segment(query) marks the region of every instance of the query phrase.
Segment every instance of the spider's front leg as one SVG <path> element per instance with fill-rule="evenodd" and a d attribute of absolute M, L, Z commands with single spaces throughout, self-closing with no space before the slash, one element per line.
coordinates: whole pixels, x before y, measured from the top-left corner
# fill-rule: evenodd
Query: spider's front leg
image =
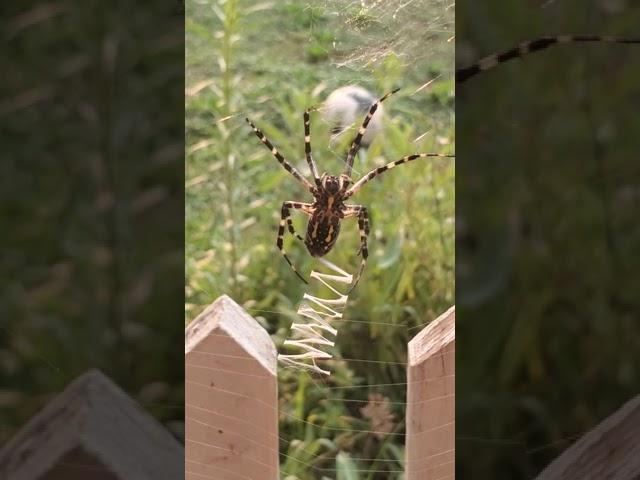
<path fill-rule="evenodd" d="M 347 205 L 344 211 L 344 218 L 354 217 L 357 216 L 359 229 L 360 239 L 361 244 L 357 254 L 362 255 L 361 266 L 351 287 L 348 293 L 349 293 L 355 288 L 359 281 L 365 267 L 368 256 L 368 252 L 367 241 L 370 229 L 369 215 L 366 207 L 358 205 Z"/>
<path fill-rule="evenodd" d="M 305 203 L 287 201 L 282 203 L 281 217 L 276 244 L 282 255 L 294 272 L 304 283 L 308 283 L 297 270 L 288 257 L 283 246 L 283 240 L 285 225 L 286 224 L 290 233 L 302 241 L 304 241 L 300 235 L 296 233 L 292 222 L 290 209 L 297 209 L 309 215 L 313 212 L 313 208 L 311 204 Z"/>
<path fill-rule="evenodd" d="M 355 194 L 367 183 L 377 176 L 402 164 L 421 158 L 434 157 L 455 158 L 455 154 L 425 153 L 421 153 L 405 156 L 400 159 L 377 168 L 371 171 L 362 177 L 345 192 L 344 199 L 348 199 Z"/>
<path fill-rule="evenodd" d="M 361 142 L 368 126 L 373 116 L 381 103 L 390 96 L 398 91 L 400 89 L 395 89 L 382 97 L 371 105 L 370 109 L 350 147 L 345 162 L 346 164 L 344 173 L 349 176 L 351 176 L 354 159 L 360 147 Z"/>
<path fill-rule="evenodd" d="M 303 115 L 304 131 L 305 155 L 308 164 L 315 183 L 317 187 L 321 187 L 319 176 L 315 162 L 313 159 L 311 151 L 310 123 L 310 112 L 313 110 L 308 108 L 305 111 Z"/>
<path fill-rule="evenodd" d="M 309 181 L 301 175 L 299 171 L 289 163 L 277 149 L 272 144 L 262 132 L 247 118 L 246 119 L 247 123 L 251 126 L 255 134 L 259 139 L 278 161 L 283 167 L 287 171 L 310 192 L 313 194 L 316 190 Z"/>

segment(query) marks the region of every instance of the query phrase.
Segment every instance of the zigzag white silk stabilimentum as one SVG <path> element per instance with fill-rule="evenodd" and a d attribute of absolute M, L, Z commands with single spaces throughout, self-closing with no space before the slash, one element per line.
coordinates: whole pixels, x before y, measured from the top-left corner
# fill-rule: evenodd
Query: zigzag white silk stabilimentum
<path fill-rule="evenodd" d="M 309 320 L 304 323 L 292 323 L 292 339 L 286 340 L 283 345 L 299 347 L 304 352 L 297 354 L 278 354 L 278 360 L 284 366 L 304 369 L 327 375 L 331 375 L 329 371 L 321 369 L 315 362 L 320 359 L 332 359 L 332 354 L 321 350 L 316 346 L 326 346 L 333 347 L 335 342 L 328 339 L 325 335 L 337 336 L 337 330 L 330 325 L 331 320 L 342 318 L 342 311 L 346 305 L 349 296 L 342 293 L 328 282 L 336 282 L 351 285 L 354 276 L 349 274 L 324 258 L 317 258 L 320 262 L 337 274 L 330 274 L 312 271 L 310 277 L 319 281 L 338 296 L 332 299 L 324 299 L 305 293 L 297 313 Z"/>

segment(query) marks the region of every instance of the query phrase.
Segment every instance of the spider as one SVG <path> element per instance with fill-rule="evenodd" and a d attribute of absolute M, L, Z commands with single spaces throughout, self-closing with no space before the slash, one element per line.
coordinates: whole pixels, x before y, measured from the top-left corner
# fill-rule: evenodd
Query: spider
<path fill-rule="evenodd" d="M 340 231 L 341 220 L 348 218 L 357 218 L 360 237 L 360 247 L 357 254 L 362 256 L 360 268 L 349 291 L 353 290 L 359 281 L 365 267 L 368 255 L 367 241 L 370 229 L 369 215 L 366 206 L 348 204 L 344 202 L 352 197 L 367 183 L 380 174 L 401 164 L 425 157 L 456 157 L 452 154 L 422 153 L 405 156 L 400 159 L 374 169 L 355 182 L 351 178 L 353 163 L 368 125 L 379 105 L 399 88 L 388 93 L 372 104 L 347 153 L 345 170 L 339 175 L 319 174 L 311 153 L 310 122 L 310 109 L 306 109 L 303 115 L 304 129 L 305 156 L 313 178 L 313 184 L 286 160 L 258 128 L 247 117 L 246 120 L 258 138 L 271 152 L 279 162 L 315 199 L 312 203 L 289 201 L 283 202 L 276 244 L 284 258 L 294 272 L 304 283 L 308 283 L 291 262 L 283 246 L 283 237 L 286 225 L 290 233 L 303 242 L 312 257 L 323 257 L 334 247 Z M 291 209 L 296 210 L 310 216 L 304 240 L 295 230 L 291 218 Z"/>

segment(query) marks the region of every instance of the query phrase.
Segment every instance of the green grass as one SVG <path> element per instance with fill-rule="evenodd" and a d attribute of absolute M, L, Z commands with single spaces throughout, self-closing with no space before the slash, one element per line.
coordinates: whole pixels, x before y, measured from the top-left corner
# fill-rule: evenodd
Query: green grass
<path fill-rule="evenodd" d="M 388 126 L 364 156 L 356 159 L 355 172 L 364 173 L 375 166 L 414 152 L 455 152 L 453 64 L 453 9 L 442 2 L 418 2 L 404 9 L 394 2 L 368 10 L 355 3 L 329 1 L 312 5 L 291 1 L 254 4 L 241 1 L 213 2 L 186 1 L 186 152 L 186 323 L 223 293 L 229 294 L 267 328 L 278 348 L 287 337 L 305 286 L 294 276 L 274 245 L 282 200 L 309 201 L 309 195 L 283 170 L 247 127 L 243 117 L 250 117 L 294 165 L 304 171 L 302 113 L 306 107 L 320 104 L 335 87 L 358 83 L 379 96 L 397 86 L 403 89 L 385 103 Z M 335 358 L 358 358 L 400 363 L 406 361 L 406 343 L 418 330 L 454 302 L 454 163 L 449 160 L 418 161 L 394 170 L 365 187 L 352 202 L 368 206 L 372 219 L 369 262 L 360 283 L 350 298 L 336 341 Z M 398 478 L 379 470 L 403 470 L 403 436 L 391 435 L 381 438 L 360 432 L 371 425 L 361 411 L 372 391 L 390 398 L 396 433 L 404 433 L 404 405 L 404 386 L 331 390 L 326 387 L 405 382 L 405 366 L 395 363 L 365 363 L 336 360 L 324 364 L 333 373 L 327 378 L 310 378 L 307 374 L 289 370 L 280 371 L 281 455 L 283 478 Z M 329 126 L 316 113 L 312 117 L 312 145 L 320 171 L 340 172 L 344 146 L 329 146 Z M 357 223 L 345 220 L 339 241 L 327 259 L 354 272 L 359 264 Z M 307 273 L 316 265 L 304 248 L 288 236 L 284 243 L 297 267 Z M 294 217 L 295 229 L 304 231 L 304 218 Z M 415 91 L 435 78 L 430 87 Z M 314 425 L 294 420 L 301 417 Z"/>

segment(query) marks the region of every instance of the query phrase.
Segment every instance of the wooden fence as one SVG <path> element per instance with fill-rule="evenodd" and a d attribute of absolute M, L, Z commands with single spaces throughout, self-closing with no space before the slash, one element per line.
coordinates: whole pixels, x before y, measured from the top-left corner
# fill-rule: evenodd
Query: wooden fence
<path fill-rule="evenodd" d="M 278 451 L 277 353 L 269 335 L 256 321 L 226 295 L 215 302 L 187 327 L 185 335 L 186 457 L 186 480 L 214 478 L 222 480 L 252 479 L 275 480 L 280 478 Z M 455 396 L 455 311 L 452 307 L 420 332 L 408 345 L 406 433 L 406 480 L 438 480 L 454 478 Z"/>
<path fill-rule="evenodd" d="M 227 296 L 222 296 L 187 327 L 185 340 L 186 412 L 186 480 L 212 479 L 223 480 L 274 480 L 285 477 L 284 472 L 279 472 L 278 457 L 277 352 L 267 332 L 249 315 Z M 451 308 L 426 327 L 408 343 L 406 429 L 406 480 L 447 480 L 455 478 L 455 308 Z M 537 480 L 591 479 L 612 478 L 619 480 L 637 480 L 640 476 L 640 395 L 630 401 L 564 452 L 541 473 Z"/>
<path fill-rule="evenodd" d="M 222 296 L 188 326 L 185 337 L 186 451 L 170 433 L 109 379 L 96 369 L 80 376 L 30 420 L 0 451 L 0 479 L 23 480 L 76 480 L 89 478 L 100 480 L 203 480 L 275 480 L 280 478 L 278 458 L 277 359 L 276 350 L 267 332 L 230 298 Z M 415 336 L 408 345 L 406 431 L 406 478 L 413 480 L 454 479 L 455 325 L 455 311 L 452 307 Z M 538 480 L 561 480 L 573 478 L 631 480 L 640 478 L 640 395 L 628 402 L 565 451 L 539 475 Z"/>
<path fill-rule="evenodd" d="M 0 451 L 0 480 L 174 480 L 182 478 L 184 453 L 182 444 L 156 420 L 108 378 L 98 370 L 90 370 L 74 380 L 65 390 L 54 398 L 21 429 Z"/>
<path fill-rule="evenodd" d="M 185 333 L 185 449 L 185 479 L 217 478 L 238 480 L 242 478 L 279 479 L 277 384 L 277 352 L 267 332 L 250 316 L 226 295 L 216 301 L 188 326 Z"/>

